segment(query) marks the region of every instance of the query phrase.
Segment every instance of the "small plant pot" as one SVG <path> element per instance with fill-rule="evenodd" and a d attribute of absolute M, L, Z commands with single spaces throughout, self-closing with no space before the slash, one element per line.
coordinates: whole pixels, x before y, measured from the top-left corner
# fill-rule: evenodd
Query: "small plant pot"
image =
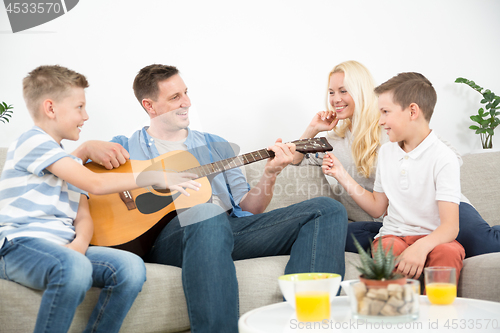
<path fill-rule="evenodd" d="M 353 318 L 362 320 L 402 322 L 410 321 L 418 319 L 419 313 L 419 306 L 420 284 L 419 280 L 405 279 L 404 283 L 394 283 L 395 280 L 388 280 L 389 283 L 385 286 L 375 285 L 367 285 L 363 282 L 359 281 L 351 281 L 350 290 L 348 294 Z"/>
<path fill-rule="evenodd" d="M 400 279 L 388 280 L 377 280 L 367 279 L 361 276 L 360 275 L 359 280 L 362 282 L 368 287 L 377 289 L 380 288 L 386 288 L 390 284 L 394 284 L 405 285 L 407 281 L 407 277 L 398 278 Z"/>

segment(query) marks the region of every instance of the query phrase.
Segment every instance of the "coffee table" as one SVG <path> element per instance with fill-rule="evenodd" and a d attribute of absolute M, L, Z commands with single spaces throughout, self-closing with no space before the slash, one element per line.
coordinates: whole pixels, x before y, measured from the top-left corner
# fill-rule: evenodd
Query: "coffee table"
<path fill-rule="evenodd" d="M 425 296 L 420 296 L 420 308 L 419 317 L 416 321 L 406 322 L 396 322 L 386 321 L 382 319 L 374 321 L 358 320 L 352 318 L 348 296 L 339 296 L 332 301 L 331 316 L 330 320 L 319 323 L 299 323 L 296 318 L 295 311 L 290 304 L 284 302 L 261 307 L 248 312 L 239 318 L 239 333 L 268 333 L 317 332 L 414 332 L 422 333 L 427 332 L 472 332 L 487 333 L 491 332 L 500 333 L 500 303 L 457 297 L 452 305 L 432 305 Z"/>

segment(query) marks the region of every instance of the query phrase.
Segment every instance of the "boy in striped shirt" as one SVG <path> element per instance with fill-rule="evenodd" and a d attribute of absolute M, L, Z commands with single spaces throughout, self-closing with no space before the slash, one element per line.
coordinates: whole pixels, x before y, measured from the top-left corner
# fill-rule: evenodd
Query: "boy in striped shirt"
<path fill-rule="evenodd" d="M 97 174 L 84 167 L 81 160 L 65 152 L 60 144 L 63 139 L 78 140 L 81 128 L 87 119 L 85 92 L 88 82 L 84 76 L 61 66 L 41 66 L 32 71 L 23 81 L 23 93 L 26 104 L 35 126 L 20 136 L 9 148 L 5 165 L 0 182 L 0 277 L 37 290 L 44 290 L 34 332 L 67 332 L 70 326 L 77 307 L 83 300 L 88 289 L 93 286 L 103 288 L 84 332 L 118 332 L 125 317 L 146 279 L 145 267 L 141 258 L 132 253 L 105 247 L 89 246 L 93 231 L 93 223 L 89 211 L 86 192 L 97 194 L 117 193 L 138 187 L 133 175 L 113 173 Z M 156 175 L 149 184 L 166 188 L 164 175 Z"/>

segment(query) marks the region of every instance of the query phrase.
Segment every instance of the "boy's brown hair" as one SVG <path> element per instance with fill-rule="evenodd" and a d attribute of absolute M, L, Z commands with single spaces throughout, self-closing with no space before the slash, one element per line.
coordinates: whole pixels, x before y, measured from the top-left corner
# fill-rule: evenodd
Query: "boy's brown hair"
<path fill-rule="evenodd" d="M 40 66 L 30 72 L 23 80 L 23 96 L 28 109 L 33 117 L 36 118 L 42 102 L 44 99 L 49 98 L 59 101 L 65 97 L 70 89 L 70 88 L 75 87 L 87 88 L 89 85 L 85 76 L 67 68 L 57 65 L 53 65 L 51 66 Z"/>
<path fill-rule="evenodd" d="M 179 72 L 177 68 L 173 66 L 164 65 L 158 64 L 152 64 L 141 69 L 135 78 L 133 83 L 133 87 L 134 93 L 142 107 L 142 100 L 145 98 L 149 98 L 156 101 L 159 91 L 158 82 L 166 80 L 173 76 L 178 74 Z"/>
<path fill-rule="evenodd" d="M 393 102 L 400 105 L 405 110 L 411 103 L 416 103 L 422 111 L 425 119 L 429 122 L 432 116 L 437 100 L 437 94 L 431 82 L 420 73 L 412 72 L 406 72 L 397 75 L 375 88 L 375 93 L 378 95 L 388 92 L 393 92 Z"/>

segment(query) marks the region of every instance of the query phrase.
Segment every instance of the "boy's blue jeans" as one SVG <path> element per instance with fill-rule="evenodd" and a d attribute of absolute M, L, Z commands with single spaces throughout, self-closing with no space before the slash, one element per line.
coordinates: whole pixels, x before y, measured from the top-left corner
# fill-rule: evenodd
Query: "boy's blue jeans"
<path fill-rule="evenodd" d="M 202 204 L 185 211 L 182 218 L 200 221 L 202 216 L 215 216 L 204 221 L 181 227 L 177 216 L 162 230 L 146 260 L 152 262 L 182 267 L 182 278 L 192 333 L 208 332 L 233 333 L 238 331 L 237 322 L 239 317 L 238 298 L 238 284 L 233 260 L 289 254 L 290 258 L 285 270 L 284 274 L 306 272 L 326 272 L 337 273 L 344 276 L 345 268 L 344 251 L 347 227 L 347 216 L 344 206 L 332 199 L 324 197 L 310 200 L 266 213 L 246 217 L 234 218 L 227 215 L 219 206 L 212 204 Z"/>
<path fill-rule="evenodd" d="M 21 237 L 6 242 L 0 250 L 0 278 L 13 281 L 28 287 L 39 290 L 44 290 L 34 332 L 68 332 L 77 307 L 83 300 L 87 291 L 92 286 L 102 288 L 97 304 L 92 313 L 87 326 L 84 332 L 118 332 L 125 317 L 146 279 L 146 273 L 144 263 L 141 258 L 131 253 L 106 247 L 89 247 L 85 256 L 78 252 L 44 239 Z"/>

